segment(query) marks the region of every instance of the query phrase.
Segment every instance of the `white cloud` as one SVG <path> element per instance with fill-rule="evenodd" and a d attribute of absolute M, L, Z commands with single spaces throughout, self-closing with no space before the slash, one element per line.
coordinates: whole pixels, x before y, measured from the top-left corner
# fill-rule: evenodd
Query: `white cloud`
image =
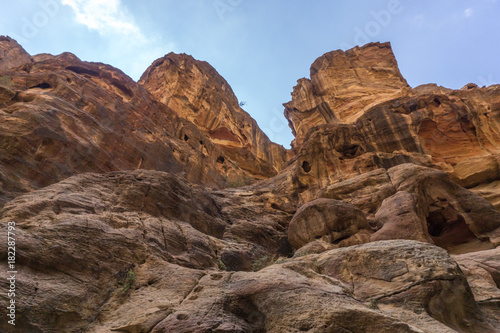
<path fill-rule="evenodd" d="M 155 34 L 144 34 L 140 27 L 136 24 L 133 16 L 128 12 L 126 7 L 122 4 L 122 0 L 60 0 L 62 4 L 70 7 L 73 11 L 75 15 L 75 21 L 87 27 L 91 30 L 96 31 L 103 37 L 107 37 L 102 41 L 105 46 L 97 56 L 93 51 L 89 51 L 90 58 L 96 61 L 108 63 L 122 70 L 129 75 L 135 80 L 138 80 L 142 74 L 153 61 L 167 53 L 175 50 L 175 46 L 173 42 L 163 40 L 161 37 Z"/>
<path fill-rule="evenodd" d="M 467 8 L 464 12 L 465 17 L 470 17 L 472 16 L 474 12 L 473 8 Z"/>
<path fill-rule="evenodd" d="M 133 18 L 122 5 L 121 0 L 61 0 L 62 4 L 71 7 L 75 15 L 75 19 L 77 23 L 87 26 L 91 30 L 97 30 L 102 36 L 110 33 L 115 34 L 122 34 L 144 41 L 145 38 L 140 29 L 134 22 Z"/>

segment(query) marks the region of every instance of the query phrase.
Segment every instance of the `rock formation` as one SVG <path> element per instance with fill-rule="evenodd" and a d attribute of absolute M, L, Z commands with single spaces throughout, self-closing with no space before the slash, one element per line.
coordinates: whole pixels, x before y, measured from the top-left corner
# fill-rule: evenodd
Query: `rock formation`
<path fill-rule="evenodd" d="M 336 50 L 321 57 L 311 66 L 311 79 L 301 79 L 284 111 L 296 135 L 291 152 L 269 141 L 251 117 L 243 111 L 227 82 L 208 64 L 186 55 L 169 54 L 153 63 L 138 84 L 117 69 L 104 64 L 83 62 L 71 54 L 30 56 L 13 40 L 0 37 L 0 242 L 6 245 L 8 222 L 16 222 L 16 332 L 162 332 L 500 332 L 500 235 L 498 143 L 499 135 L 498 117 L 500 86 L 480 88 L 471 84 L 458 92 L 433 85 L 410 88 L 399 71 L 390 44 L 371 44 L 344 52 Z M 5 309 L 10 299 L 4 291 L 0 294 L 0 307 Z M 12 327 L 2 319 L 0 332 L 13 332 Z M 8 254 L 1 252 L 0 263 L 6 267 Z M 0 279 L 7 281 L 7 270 L 0 270 Z"/>
<path fill-rule="evenodd" d="M 345 52 L 339 50 L 326 53 L 313 63 L 310 70 L 311 79 L 300 79 L 293 90 L 291 102 L 285 104 L 285 115 L 289 121 L 292 131 L 296 137 L 294 141 L 294 147 L 300 146 L 310 128 L 323 124 L 332 124 L 353 123 L 370 107 L 406 94 L 410 88 L 398 69 L 397 63 L 389 43 L 382 44 L 376 43 L 361 48 L 357 47 Z"/>
<path fill-rule="evenodd" d="M 321 56 L 311 67 L 311 79 L 300 79 L 292 94 L 292 101 L 285 104 L 285 114 L 296 136 L 293 145 L 297 158 L 297 179 L 308 189 L 316 190 L 329 184 L 339 182 L 379 168 L 387 168 L 403 163 L 413 163 L 446 171 L 457 184 L 484 194 L 492 203 L 496 203 L 496 187 L 489 185 L 500 177 L 498 162 L 500 137 L 498 112 L 500 103 L 500 85 L 480 88 L 471 83 L 458 91 L 439 87 L 435 85 L 426 85 L 411 89 L 401 75 L 389 43 L 373 43 L 347 51 L 334 51 Z M 304 195 L 306 201 L 310 200 L 310 196 Z"/>
<path fill-rule="evenodd" d="M 0 36 L 0 71 L 7 70 L 11 68 L 17 67 L 22 65 L 34 61 L 31 57 L 16 41 L 11 38 L 7 36 Z"/>
<path fill-rule="evenodd" d="M 286 152 L 283 147 L 271 142 L 258 126 L 255 120 L 239 106 L 237 99 L 228 83 L 217 72 L 210 64 L 196 60 L 189 55 L 170 53 L 164 57 L 155 61 L 146 71 L 139 82 L 160 101 L 175 111 L 178 116 L 188 120 L 196 125 L 217 145 L 221 147 L 229 158 L 234 161 L 244 170 L 261 178 L 268 178 L 277 174 L 286 158 Z"/>
<path fill-rule="evenodd" d="M 21 193 L 46 186 L 72 175 L 84 172 L 103 172 L 134 169 L 150 169 L 184 174 L 189 181 L 210 186 L 222 187 L 242 185 L 264 176 L 275 174 L 286 154 L 284 148 L 270 142 L 248 115 L 242 110 L 233 110 L 235 116 L 249 121 L 250 131 L 245 133 L 248 141 L 237 159 L 231 159 L 233 148 L 222 148 L 218 141 L 192 123 L 181 118 L 171 109 L 157 100 L 142 87 L 119 70 L 104 64 L 83 62 L 68 52 L 57 56 L 46 55 L 24 58 L 25 51 L 13 40 L 5 37 L 1 42 L 2 51 L 7 57 L 2 60 L 0 88 L 1 123 L 0 140 L 0 204 Z M 271 164 L 262 160 L 269 153 L 275 158 Z M 253 155 L 249 149 L 253 143 L 261 155 Z"/>

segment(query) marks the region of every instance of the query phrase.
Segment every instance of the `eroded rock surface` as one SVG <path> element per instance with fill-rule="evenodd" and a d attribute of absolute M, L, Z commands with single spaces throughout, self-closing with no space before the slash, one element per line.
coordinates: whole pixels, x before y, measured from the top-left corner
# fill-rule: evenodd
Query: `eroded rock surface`
<path fill-rule="evenodd" d="M 16 41 L 11 38 L 7 36 L 0 36 L 0 71 L 21 66 L 21 65 L 32 62 L 32 58 Z"/>
<path fill-rule="evenodd" d="M 171 53 L 155 61 L 146 71 L 139 82 L 160 101 L 176 112 L 178 116 L 188 120 L 196 125 L 217 145 L 223 149 L 227 157 L 237 163 L 240 167 L 253 175 L 265 178 L 276 175 L 286 159 L 286 151 L 283 147 L 271 142 L 258 126 L 255 120 L 239 106 L 237 99 L 228 83 L 217 72 L 211 65 L 206 62 L 199 61 L 188 55 Z"/>
<path fill-rule="evenodd" d="M 362 243 L 367 241 L 369 236 L 369 225 L 363 212 L 351 204 L 336 200 L 328 199 L 316 199 L 301 206 L 294 216 L 290 223 L 288 230 L 288 239 L 291 244 L 296 250 L 316 239 L 320 239 L 329 243 L 343 245 L 350 244 Z M 366 240 L 360 241 L 351 237 L 358 238 L 363 238 Z"/>
<path fill-rule="evenodd" d="M 378 168 L 387 168 L 404 163 L 412 163 L 432 167 L 448 172 L 455 182 L 468 188 L 486 186 L 500 177 L 498 162 L 500 131 L 498 114 L 500 99 L 500 85 L 480 88 L 472 83 L 460 90 L 445 89 L 432 84 L 411 89 L 401 75 L 389 43 L 374 43 L 346 51 L 334 51 L 321 56 L 311 67 L 311 79 L 300 79 L 292 94 L 292 101 L 285 104 L 285 114 L 296 137 L 293 143 L 293 148 L 297 155 L 296 177 L 307 187 L 322 187 L 345 180 Z M 485 193 L 487 199 L 497 203 L 498 190 L 494 187 L 484 191 L 479 187 L 477 193 Z M 312 199 L 308 195 L 304 201 Z"/>
<path fill-rule="evenodd" d="M 311 65 L 310 73 L 311 79 L 300 79 L 292 94 L 292 101 L 285 104 L 285 115 L 296 138 L 293 146 L 300 146 L 309 129 L 322 124 L 339 123 L 352 123 L 363 114 L 363 110 L 374 104 L 406 94 L 410 88 L 399 71 L 396 60 L 389 43 L 373 43 L 363 47 L 358 47 L 344 52 L 339 50 L 327 53 L 320 57 Z"/>
<path fill-rule="evenodd" d="M 210 65 L 186 55 L 169 54 L 153 63 L 138 84 L 108 64 L 82 62 L 72 54 L 30 56 L 12 39 L 0 37 L 0 219 L 0 242 L 6 244 L 7 222 L 16 222 L 17 330 L 25 332 L 129 332 L 382 332 L 500 332 L 500 235 L 498 143 L 499 86 L 481 88 L 471 84 L 457 91 L 432 85 L 410 88 L 400 73 L 389 43 L 375 44 L 325 54 L 311 66 L 311 79 L 301 79 L 284 111 L 296 136 L 290 152 L 271 142 L 242 109 L 227 82 Z M 0 307 L 5 309 L 10 299 L 1 292 Z M 11 327 L 2 319 L 0 331 L 10 332 Z M 7 253 L 0 252 L 0 264 L 7 265 Z M 5 281 L 8 273 L 2 269 L 0 279 Z"/>
<path fill-rule="evenodd" d="M 207 92 L 208 96 L 216 96 L 211 114 L 222 119 L 226 118 L 220 107 L 231 114 L 231 129 L 239 131 L 242 140 L 237 146 L 221 144 L 219 136 L 210 133 L 220 127 L 199 126 L 177 110 L 170 108 L 119 70 L 105 64 L 84 62 L 68 52 L 57 56 L 45 54 L 26 59 L 21 46 L 11 39 L 2 39 L 1 46 L 8 57 L 0 62 L 0 149 L 0 204 L 21 193 L 47 186 L 72 175 L 84 172 L 105 172 L 121 170 L 144 169 L 166 171 L 184 175 L 189 181 L 218 188 L 239 186 L 276 174 L 283 163 L 286 153 L 284 148 L 270 142 L 251 117 L 239 108 L 236 98 L 225 81 L 207 64 L 211 80 L 219 80 L 221 90 L 216 93 Z M 192 98 L 198 91 L 191 92 L 181 87 L 176 98 Z M 189 75 L 187 69 L 181 75 Z M 214 83 L 209 80 L 204 86 Z"/>

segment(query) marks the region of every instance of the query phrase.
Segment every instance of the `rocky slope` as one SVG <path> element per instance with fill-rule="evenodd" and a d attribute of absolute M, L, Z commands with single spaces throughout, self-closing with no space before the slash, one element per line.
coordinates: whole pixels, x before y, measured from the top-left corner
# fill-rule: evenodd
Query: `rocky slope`
<path fill-rule="evenodd" d="M 8 221 L 16 221 L 17 330 L 0 320 L 1 332 L 427 332 L 500 332 L 500 213 L 497 209 L 497 134 L 498 86 L 479 88 L 471 84 L 459 92 L 430 85 L 411 89 L 401 75 L 389 44 L 372 44 L 344 52 L 338 50 L 320 57 L 312 66 L 311 79 L 301 79 L 284 111 L 296 135 L 291 158 L 285 161 L 286 151 L 268 140 L 247 113 L 240 109 L 230 87 L 211 66 L 185 55 L 170 54 L 156 61 L 137 84 L 117 69 L 103 64 L 82 62 L 72 54 L 28 56 L 12 39 L 0 46 L 9 60 L 0 62 L 0 118 L 0 170 L 1 198 L 5 203 L 0 211 L 0 242 L 6 243 Z M 0 293 L 0 307 L 5 309 L 9 300 L 4 292 Z M 7 265 L 7 253 L 1 252 L 1 265 Z M 0 279 L 7 281 L 7 270 L 0 270 Z"/>
<path fill-rule="evenodd" d="M 0 36 L 0 70 L 6 70 L 10 68 L 16 67 L 33 61 L 31 57 L 16 41 L 7 36 Z"/>
<path fill-rule="evenodd" d="M 233 160 L 243 169 L 262 178 L 268 178 L 277 174 L 286 159 L 286 151 L 283 147 L 271 142 L 258 126 L 255 120 L 239 106 L 237 99 L 228 83 L 217 72 L 210 64 L 196 60 L 189 55 L 171 53 L 155 61 L 146 71 L 139 82 L 160 101 L 175 111 L 178 116 L 188 120 L 198 126 L 212 141 L 223 149 L 229 158 Z"/>
<path fill-rule="evenodd" d="M 233 110 L 235 117 L 248 121 L 250 130 L 245 132 L 247 141 L 239 154 L 232 148 L 227 148 L 211 135 L 184 119 L 119 70 L 107 65 L 80 61 L 75 55 L 65 53 L 58 56 L 40 55 L 31 58 L 14 40 L 2 37 L 0 46 L 3 54 L 0 70 L 0 128 L 0 204 L 21 193 L 46 186 L 72 175 L 84 172 L 107 172 L 116 170 L 149 169 L 183 174 L 189 181 L 210 186 L 221 187 L 242 185 L 264 176 L 275 174 L 286 154 L 284 148 L 270 142 L 244 110 Z M 259 156 L 251 154 L 252 144 L 259 149 Z M 216 80 L 220 77 L 213 71 Z"/>

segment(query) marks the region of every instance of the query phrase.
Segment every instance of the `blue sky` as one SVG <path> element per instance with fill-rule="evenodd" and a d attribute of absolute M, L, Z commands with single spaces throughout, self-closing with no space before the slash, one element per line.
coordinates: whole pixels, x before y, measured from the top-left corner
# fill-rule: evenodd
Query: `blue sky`
<path fill-rule="evenodd" d="M 412 87 L 427 83 L 435 83 L 451 88 L 459 88 L 472 81 L 482 86 L 500 83 L 500 1 L 496 0 L 420 0 L 313 0 L 147 0 L 143 1 L 123 0 L 17 0 L 4 5 L 0 14 L 0 34 L 13 36 L 30 54 L 72 52 L 83 60 L 104 62 L 119 68 L 136 80 L 154 60 L 171 51 L 190 54 L 200 60 L 208 61 L 228 81 L 240 101 L 246 101 L 244 109 L 251 114 L 272 140 L 288 147 L 293 137 L 283 116 L 282 103 L 290 101 L 290 93 L 298 78 L 309 76 L 309 67 L 316 58 L 328 51 L 347 48 L 372 41 L 391 41 L 402 73 Z"/>

